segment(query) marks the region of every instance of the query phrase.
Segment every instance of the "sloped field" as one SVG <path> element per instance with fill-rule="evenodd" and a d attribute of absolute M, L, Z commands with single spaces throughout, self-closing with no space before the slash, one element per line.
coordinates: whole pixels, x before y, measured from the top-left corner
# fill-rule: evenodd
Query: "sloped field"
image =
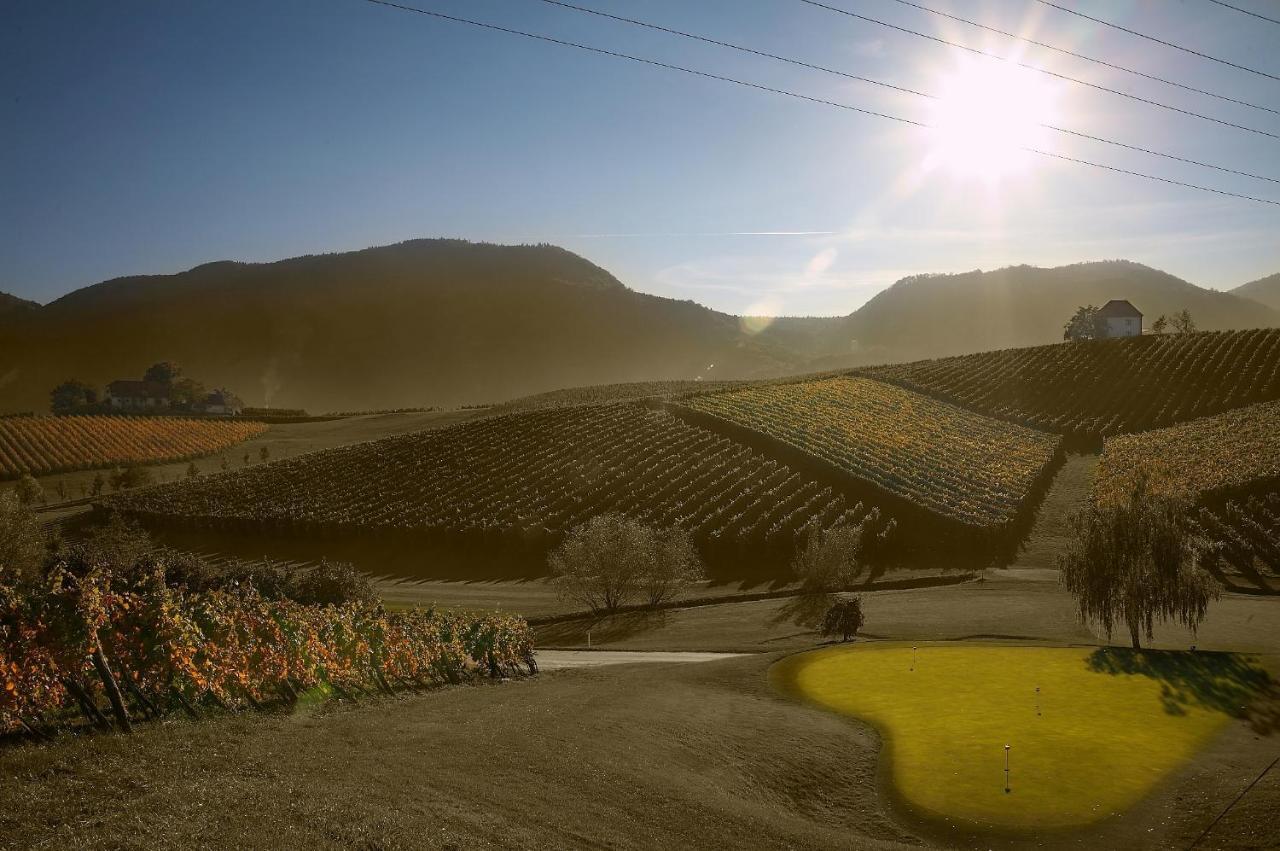
<path fill-rule="evenodd" d="M 0 418 L 0 478 L 15 478 L 25 473 L 38 475 L 119 465 L 180 460 L 215 453 L 262 433 L 268 427 L 260 422 L 196 418 L 111 416 L 34 416 Z"/>
<path fill-rule="evenodd" d="M 771 546 L 790 553 L 798 532 L 811 523 L 823 526 L 859 518 L 865 509 L 851 504 L 837 489 L 711 431 L 688 424 L 669 413 L 635 405 L 611 405 L 521 413 L 310 454 L 298 458 L 192 481 L 178 482 L 111 498 L 114 506 L 149 519 L 200 526 L 299 532 L 381 531 L 434 535 L 479 546 L 513 541 L 544 549 L 571 527 L 603 512 L 623 512 L 659 526 L 683 526 L 705 547 L 727 547 L 740 552 Z"/>
<path fill-rule="evenodd" d="M 1028 424 L 1036 428 L 1086 439 L 1158 428 L 1255 403 L 1280 399 L 1280 328 L 1143 337 L 1012 349 L 868 369 L 862 373 L 963 405 L 980 412 Z"/>
<path fill-rule="evenodd" d="M 770 385 L 694 397 L 680 403 L 686 409 L 734 428 L 750 431 L 785 449 L 800 453 L 829 466 L 832 470 L 938 516 L 975 528 L 997 527 L 1015 521 L 1035 489 L 1043 483 L 1058 454 L 1060 437 L 984 416 L 886 383 L 859 376 Z"/>

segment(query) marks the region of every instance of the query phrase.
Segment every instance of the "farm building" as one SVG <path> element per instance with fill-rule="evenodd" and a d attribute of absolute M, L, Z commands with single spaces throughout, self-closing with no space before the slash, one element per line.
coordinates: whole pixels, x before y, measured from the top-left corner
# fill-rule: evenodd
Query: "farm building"
<path fill-rule="evenodd" d="M 1114 338 L 1138 336 L 1142 335 L 1142 320 L 1143 314 L 1139 311 L 1127 300 L 1113 300 L 1107 302 L 1097 313 L 1098 318 L 1104 321 L 1105 329 L 1105 337 Z"/>
<path fill-rule="evenodd" d="M 163 409 L 170 407 L 170 389 L 168 383 L 162 382 L 135 380 L 115 380 L 107 386 L 106 401 L 112 408 L 122 410 Z"/>

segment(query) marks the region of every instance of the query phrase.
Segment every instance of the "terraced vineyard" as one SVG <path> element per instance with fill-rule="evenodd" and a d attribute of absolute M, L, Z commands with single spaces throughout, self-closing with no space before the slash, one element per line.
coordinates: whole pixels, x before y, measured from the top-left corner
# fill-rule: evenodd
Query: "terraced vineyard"
<path fill-rule="evenodd" d="M 1217 550 L 1219 575 L 1229 583 L 1266 590 L 1280 591 L 1280 485 L 1268 492 L 1238 501 L 1230 500 L 1223 504 L 1202 508 L 1197 516 L 1197 523 L 1206 536 L 1218 544 Z M 1239 581 L 1234 581 L 1227 571 L 1233 572 Z"/>
<path fill-rule="evenodd" d="M 770 384 L 736 391 L 698 396 L 682 401 L 681 408 L 740 432 L 751 432 L 786 450 L 819 460 L 838 473 L 906 503 L 969 527 L 992 528 L 1014 523 L 1031 496 L 1053 470 L 1061 438 L 984 416 L 891 385 L 861 377 L 844 377 L 802 382 Z"/>
<path fill-rule="evenodd" d="M 1092 442 L 1109 435 L 1159 428 L 1259 402 L 1280 399 L 1280 328 L 1143 337 L 1013 349 L 868 369 L 861 373 L 969 407 L 977 411 Z"/>
<path fill-rule="evenodd" d="M 181 460 L 216 453 L 265 431 L 266 424 L 248 421 L 163 417 L 69 416 L 0 417 L 0 479 L 20 477 L 24 472 L 39 475 L 120 465 Z"/>
<path fill-rule="evenodd" d="M 112 497 L 109 503 L 154 523 L 305 534 L 373 531 L 443 537 L 460 546 L 521 545 L 537 556 L 569 528 L 603 512 L 622 512 L 657 525 L 687 527 L 704 550 L 730 558 L 754 557 L 771 549 L 790 553 L 798 532 L 811 522 L 824 527 L 859 519 L 865 511 L 830 486 L 713 432 L 686 423 L 667 412 L 631 404 L 527 412 L 319 452 L 294 459 Z"/>
<path fill-rule="evenodd" d="M 1195 501 L 1217 501 L 1230 496 L 1241 496 L 1271 489 L 1280 484 L 1280 405 L 1279 401 L 1255 405 L 1195 420 L 1165 429 L 1107 438 L 1100 461 L 1095 488 L 1098 499 L 1109 499 L 1122 495 L 1140 471 L 1147 473 L 1155 490 Z"/>

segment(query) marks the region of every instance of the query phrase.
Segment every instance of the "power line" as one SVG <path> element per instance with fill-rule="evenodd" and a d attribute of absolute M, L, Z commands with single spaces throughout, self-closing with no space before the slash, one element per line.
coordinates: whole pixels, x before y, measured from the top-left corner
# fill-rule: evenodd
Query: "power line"
<path fill-rule="evenodd" d="M 1002 56 L 997 53 L 976 48 L 893 24 L 814 0 L 798 0 L 802 3 L 952 47 L 1005 62 L 1060 79 L 1184 115 L 1212 122 L 1221 125 L 1280 140 L 1279 134 L 1231 122 L 1090 82 Z"/>
<path fill-rule="evenodd" d="M 1135 36 L 1158 44 L 1244 71 L 1275 80 L 1280 81 L 1280 76 L 1242 65 L 1189 48 L 1110 22 L 1094 17 L 1047 0 L 1035 0 L 1042 4 L 1076 16 Z"/>
<path fill-rule="evenodd" d="M 1280 20 L 1273 18 L 1227 3 L 1222 0 L 1210 0 L 1208 1 L 1216 4 L 1256 18 L 1276 24 L 1280 24 Z"/>
<path fill-rule="evenodd" d="M 1280 114 L 1280 110 L 1192 86 L 1101 59 L 1049 44 L 943 11 L 906 0 L 892 0 L 900 4 L 954 21 L 962 23 L 1059 53 L 1170 86 L 1187 91 L 1211 97 L 1232 103 L 1275 114 Z"/>
<path fill-rule="evenodd" d="M 934 101 L 938 100 L 937 96 L 905 87 L 768 52 L 664 26 L 580 6 L 560 0 L 538 0 L 547 4 L 627 24 L 645 28 L 774 60 L 890 89 Z M 1053 125 L 1040 123 L 1038 126 L 1060 133 L 1217 171 L 1280 184 L 1279 179 L 1204 162 Z"/>
<path fill-rule="evenodd" d="M 561 46 L 570 47 L 599 55 L 632 61 L 640 64 L 677 71 L 696 76 L 790 97 L 808 102 L 873 116 L 926 129 L 934 129 L 932 125 L 893 115 L 725 76 L 548 36 L 405 5 L 387 0 L 365 0 L 369 3 L 438 19 L 518 36 Z M 1271 200 L 1152 175 L 1032 148 L 1022 148 L 1028 152 L 1065 161 L 1199 191 L 1280 207 L 1280 201 Z"/>

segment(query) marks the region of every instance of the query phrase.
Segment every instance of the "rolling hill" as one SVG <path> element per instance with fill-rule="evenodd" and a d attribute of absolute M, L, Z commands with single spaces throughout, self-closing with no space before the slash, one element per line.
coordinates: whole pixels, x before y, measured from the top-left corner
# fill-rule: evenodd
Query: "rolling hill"
<path fill-rule="evenodd" d="M 1075 264 L 1049 269 L 1026 266 L 951 275 L 923 275 L 905 279 L 884 290 L 849 317 L 847 331 L 868 361 L 893 362 L 1051 343 L 1062 340 L 1063 325 L 1079 305 L 1100 305 L 1111 299 L 1127 299 L 1142 312 L 1147 326 L 1160 315 L 1188 309 L 1201 330 L 1225 330 L 1280 326 L 1280 313 L 1239 297 L 1242 293 L 1225 293 L 1204 289 L 1158 270 L 1124 260 Z"/>
<path fill-rule="evenodd" d="M 864 374 L 996 416 L 1094 443 L 1104 436 L 1159 428 L 1258 402 L 1280 400 L 1280 329 L 1148 336 L 1014 349 L 865 369 Z"/>
<path fill-rule="evenodd" d="M 10 317 L 16 317 L 33 311 L 41 307 L 38 303 L 20 298 L 0 291 L 0 321 Z"/>
<path fill-rule="evenodd" d="M 71 375 L 101 385 L 115 378 L 136 376 L 155 360 L 175 360 L 209 386 L 228 386 L 251 404 L 332 410 L 490 402 L 563 387 L 637 380 L 696 378 L 715 363 L 715 372 L 739 375 L 773 374 L 794 365 L 795 358 L 741 334 L 736 318 L 694 304 L 633 292 L 595 264 L 552 246 L 494 246 L 442 240 L 421 240 L 343 254 L 304 257 L 267 264 L 213 263 L 176 275 L 121 278 L 78 290 L 7 326 L 0 326 L 0 351 L 14 354 L 13 376 L 2 392 L 0 410 L 43 410 L 52 386 Z"/>
<path fill-rule="evenodd" d="M 1275 311 L 1280 311 L 1280 272 L 1248 283 L 1229 291 L 1232 295 L 1243 298 L 1247 298 L 1264 305 Z"/>
<path fill-rule="evenodd" d="M 176 274 L 119 278 L 77 290 L 45 306 L 0 298 L 0 413 L 46 410 L 50 388 L 70 376 L 97 384 L 138 375 L 152 362 L 175 359 L 207 386 L 226 386 L 252 405 L 348 410 L 496 402 L 564 388 L 627 382 L 758 378 L 1056 342 L 1066 318 L 1081 304 L 1126 297 L 1152 318 L 1187 307 L 1203 330 L 1280 325 L 1280 313 L 1232 294 L 1209 291 L 1143 265 L 1117 261 L 1043 269 L 1027 266 L 957 275 L 922 275 L 901 280 L 849 316 L 785 317 L 751 322 L 695 304 L 636 292 L 588 260 L 555 246 L 502 246 L 451 240 L 415 240 L 396 245 L 264 263 L 216 262 Z"/>

